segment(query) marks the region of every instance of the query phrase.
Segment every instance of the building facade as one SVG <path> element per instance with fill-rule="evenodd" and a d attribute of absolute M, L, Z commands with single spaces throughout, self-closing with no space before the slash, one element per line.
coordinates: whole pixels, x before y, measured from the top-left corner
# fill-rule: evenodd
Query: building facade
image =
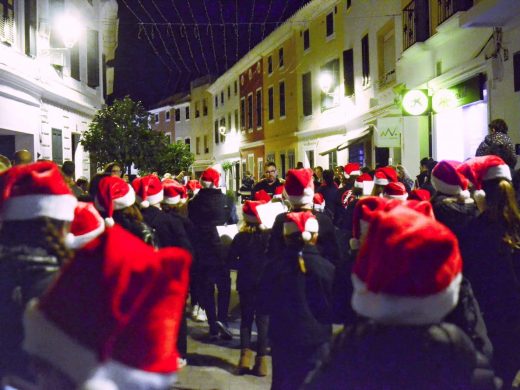
<path fill-rule="evenodd" d="M 90 160 L 80 143 L 81 135 L 87 128 L 95 113 L 104 103 L 106 95 L 112 92 L 114 72 L 106 63 L 114 59 L 117 44 L 118 6 L 115 0 L 88 1 L 84 0 L 0 0 L 3 13 L 2 28 L 0 32 L 0 138 L 0 153 L 10 157 L 19 149 L 27 149 L 33 153 L 34 159 L 50 159 L 61 165 L 67 159 L 76 163 L 76 176 L 90 176 Z M 78 15 L 82 27 L 75 38 L 73 29 L 58 21 L 65 15 L 65 21 L 71 21 L 71 15 Z"/>

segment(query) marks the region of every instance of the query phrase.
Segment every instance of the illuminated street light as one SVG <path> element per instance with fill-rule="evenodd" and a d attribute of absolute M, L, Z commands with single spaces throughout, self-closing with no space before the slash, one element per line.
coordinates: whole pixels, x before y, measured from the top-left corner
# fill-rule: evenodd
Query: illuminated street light
<path fill-rule="evenodd" d="M 56 17 L 54 21 L 54 26 L 60 37 L 61 37 L 66 48 L 72 48 L 80 38 L 83 32 L 83 25 L 79 17 L 73 13 L 67 12 Z"/>
<path fill-rule="evenodd" d="M 321 72 L 319 78 L 319 83 L 321 91 L 326 94 L 330 94 L 330 91 L 333 84 L 333 78 L 330 72 Z"/>
<path fill-rule="evenodd" d="M 426 90 L 410 90 L 403 95 L 402 102 L 402 106 L 404 110 L 407 114 L 416 116 L 425 114 L 429 108 L 429 99 Z"/>
<path fill-rule="evenodd" d="M 458 101 L 456 92 L 450 89 L 442 89 L 434 93 L 432 100 L 432 109 L 437 113 L 448 110 L 452 109 L 458 106 Z"/>

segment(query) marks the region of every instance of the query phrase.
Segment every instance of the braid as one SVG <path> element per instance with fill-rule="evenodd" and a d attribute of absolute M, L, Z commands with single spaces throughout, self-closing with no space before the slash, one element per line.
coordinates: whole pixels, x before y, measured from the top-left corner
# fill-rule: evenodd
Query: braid
<path fill-rule="evenodd" d="M 53 220 L 49 218 L 45 218 L 45 224 L 43 228 L 43 232 L 49 253 L 50 254 L 56 256 L 60 264 L 66 263 L 73 258 L 74 252 L 66 247 L 64 243 L 64 239 L 62 231 L 63 223 L 60 221 Z"/>

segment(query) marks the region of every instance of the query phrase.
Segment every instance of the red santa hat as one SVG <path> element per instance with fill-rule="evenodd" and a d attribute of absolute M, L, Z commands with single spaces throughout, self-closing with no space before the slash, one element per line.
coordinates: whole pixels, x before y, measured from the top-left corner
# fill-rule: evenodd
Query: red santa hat
<path fill-rule="evenodd" d="M 58 166 L 52 162 L 44 161 L 30 164 L 15 166 L 3 172 L 0 176 L 0 220 L 8 221 L 15 220 L 29 220 L 41 217 L 46 217 L 64 221 L 72 221 L 74 217 L 74 211 L 77 201 L 64 179 Z"/>
<path fill-rule="evenodd" d="M 261 219 L 256 208 L 260 205 L 268 203 L 262 200 L 256 201 L 251 201 L 249 200 L 244 203 L 242 209 L 244 221 L 254 224 L 260 224 L 262 229 L 266 227 L 262 225 Z"/>
<path fill-rule="evenodd" d="M 432 219 L 408 208 L 400 206 L 390 211 L 377 213 L 371 222 L 366 241 L 361 248 L 353 268 L 352 278 L 354 289 L 352 300 L 352 308 L 360 315 L 386 324 L 425 325 L 441 321 L 457 304 L 461 280 L 462 262 L 456 237 L 448 228 Z"/>
<path fill-rule="evenodd" d="M 384 188 L 384 192 L 383 192 L 385 197 L 391 199 L 395 199 L 403 201 L 407 199 L 408 195 L 408 194 L 405 187 L 403 183 L 399 182 L 392 182 L 388 183 Z"/>
<path fill-rule="evenodd" d="M 347 163 L 344 167 L 344 175 L 346 179 L 350 178 L 350 176 L 360 175 L 361 173 L 360 168 L 360 164 L 358 163 Z"/>
<path fill-rule="evenodd" d="M 269 195 L 265 190 L 261 189 L 261 190 L 255 192 L 254 199 L 256 201 L 261 201 L 266 202 L 266 203 L 271 201 L 271 197 Z"/>
<path fill-rule="evenodd" d="M 83 383 L 101 363 L 110 358 L 146 374 L 151 372 L 150 379 L 173 373 L 177 367 L 176 337 L 181 318 L 187 291 L 191 257 L 188 252 L 178 248 L 156 250 L 116 224 L 92 244 L 78 251 L 73 261 L 66 264 L 57 280 L 43 296 L 30 302 L 26 309 L 24 320 L 25 337 L 23 347 L 30 354 L 48 362 L 78 384 Z M 133 378 L 134 370 L 127 370 L 127 376 Z"/>
<path fill-rule="evenodd" d="M 152 205 L 158 204 L 162 201 L 164 196 L 163 185 L 161 181 L 158 176 L 154 175 L 148 175 L 143 177 L 139 177 L 133 180 L 132 186 L 136 194 L 137 202 L 142 208 L 146 208 Z"/>
<path fill-rule="evenodd" d="M 413 210 L 420 213 L 429 218 L 435 219 L 432 205 L 429 201 L 425 201 L 409 200 L 404 201 L 393 199 L 388 200 L 388 201 L 383 209 L 384 212 L 387 212 L 397 207 L 401 207 L 403 206 Z"/>
<path fill-rule="evenodd" d="M 121 178 L 113 176 L 108 176 L 100 180 L 98 186 L 98 191 L 96 195 L 95 202 L 96 208 L 106 214 L 105 223 L 109 226 L 114 226 L 113 214 L 114 210 L 121 210 L 134 204 L 136 199 L 135 197 L 135 193 L 131 185 L 127 183 Z"/>
<path fill-rule="evenodd" d="M 186 187 L 187 191 L 193 193 L 191 194 L 196 195 L 202 187 L 199 181 L 197 180 L 189 180 L 186 185 Z"/>
<path fill-rule="evenodd" d="M 283 198 L 284 188 L 285 190 L 285 185 L 280 185 L 275 188 L 273 196 L 273 199 L 281 199 Z"/>
<path fill-rule="evenodd" d="M 364 182 L 372 182 L 373 180 L 373 179 L 368 173 L 364 173 L 357 177 L 354 183 L 354 187 L 357 188 L 363 189 L 364 187 Z"/>
<path fill-rule="evenodd" d="M 314 210 L 318 211 L 319 212 L 323 212 L 325 208 L 325 200 L 322 194 L 320 193 L 315 193 L 313 197 Z"/>
<path fill-rule="evenodd" d="M 313 171 L 308 168 L 304 168 L 300 169 L 291 169 L 288 171 L 284 187 L 284 191 L 289 201 L 293 206 L 312 205 L 314 192 L 313 175 Z"/>
<path fill-rule="evenodd" d="M 175 205 L 181 203 L 186 203 L 187 199 L 187 193 L 186 188 L 175 180 L 171 179 L 164 179 L 162 183 L 164 192 L 164 198 L 162 202 L 163 203 L 171 205 Z"/>
<path fill-rule="evenodd" d="M 426 201 L 430 201 L 431 196 L 430 192 L 424 189 L 415 189 L 410 192 L 408 199 L 411 200 Z"/>
<path fill-rule="evenodd" d="M 432 171 L 431 176 L 431 182 L 435 190 L 441 193 L 466 199 L 470 197 L 470 194 L 468 190 L 468 181 L 457 169 L 461 164 L 460 162 L 448 160 L 443 160 L 438 162 Z"/>
<path fill-rule="evenodd" d="M 92 203 L 79 202 L 75 209 L 74 218 L 70 226 L 70 230 L 65 239 L 65 245 L 71 249 L 78 249 L 86 245 L 91 242 L 105 231 L 105 224 L 103 219 Z"/>
<path fill-rule="evenodd" d="M 353 216 L 352 237 L 349 242 L 350 248 L 354 250 L 359 249 L 361 241 L 365 238 L 369 224 L 376 212 L 383 210 L 388 200 L 382 197 L 370 196 L 358 200 L 355 206 Z"/>
<path fill-rule="evenodd" d="M 489 155 L 485 156 L 481 156 L 472 158 L 464 162 L 457 168 L 459 173 L 460 173 L 470 181 L 475 190 L 473 195 L 476 199 L 485 197 L 485 193 L 482 188 L 483 181 L 497 179 L 505 179 L 510 181 L 512 180 L 510 168 L 500 157 L 493 155 Z"/>
<path fill-rule="evenodd" d="M 219 187 L 220 175 L 220 173 L 216 170 L 210 167 L 205 170 L 202 174 L 200 178 L 200 182 L 203 188 L 215 188 Z"/>
<path fill-rule="evenodd" d="M 319 230 L 319 226 L 318 222 L 316 218 L 311 211 L 303 211 L 301 212 L 293 212 L 286 214 L 286 221 L 283 226 L 284 236 L 287 236 L 297 232 L 300 232 L 304 241 L 310 241 L 312 237 L 312 233 L 317 233 Z"/>
<path fill-rule="evenodd" d="M 375 176 L 375 184 L 384 186 L 388 185 L 388 183 L 392 182 L 396 182 L 398 181 L 397 172 L 392 167 L 386 166 L 388 167 L 384 167 L 376 169 Z"/>

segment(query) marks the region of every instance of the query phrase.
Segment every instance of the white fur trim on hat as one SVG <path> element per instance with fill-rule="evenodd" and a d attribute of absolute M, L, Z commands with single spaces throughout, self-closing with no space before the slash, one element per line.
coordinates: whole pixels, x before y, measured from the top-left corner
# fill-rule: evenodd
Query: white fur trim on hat
<path fill-rule="evenodd" d="M 325 204 L 324 203 L 322 204 L 318 204 L 314 203 L 314 210 L 318 211 L 319 212 L 323 212 L 325 208 Z"/>
<path fill-rule="evenodd" d="M 105 221 L 101 220 L 101 225 L 86 234 L 77 236 L 71 233 L 68 233 L 64 241 L 65 245 L 70 249 L 77 249 L 81 248 L 94 239 L 103 233 L 105 229 Z"/>
<path fill-rule="evenodd" d="M 142 201 L 140 197 L 137 197 L 140 202 L 140 206 L 144 208 L 146 208 L 150 206 L 150 205 L 154 205 L 159 203 L 163 200 L 164 196 L 164 192 L 162 189 L 156 194 L 147 196 L 146 200 Z"/>
<path fill-rule="evenodd" d="M 213 188 L 215 187 L 213 182 L 209 181 L 203 181 L 201 180 L 200 182 L 202 187 L 205 188 Z"/>
<path fill-rule="evenodd" d="M 170 388 L 175 382 L 178 376 L 174 373 L 164 374 L 162 373 L 150 372 L 131 367 L 114 360 L 109 360 L 97 368 L 91 379 L 98 380 L 107 379 L 115 383 L 118 389 L 125 390 L 139 390 L 143 389 L 152 390 L 160 390 Z"/>
<path fill-rule="evenodd" d="M 509 166 L 504 164 L 505 165 L 499 165 L 488 168 L 483 178 L 483 180 L 489 180 L 499 178 L 503 178 L 511 181 L 512 180 L 511 176 L 511 172 Z"/>
<path fill-rule="evenodd" d="M 248 222 L 249 223 L 259 223 L 259 219 L 256 216 L 243 213 L 243 217 L 244 221 Z"/>
<path fill-rule="evenodd" d="M 389 324 L 424 325 L 439 322 L 457 305 L 462 275 L 459 273 L 445 289 L 435 294 L 422 297 L 401 296 L 391 295 L 383 293 L 376 293 L 368 290 L 365 284 L 353 273 L 351 277 L 354 288 L 354 292 L 352 296 L 352 307 L 358 314 L 376 321 Z"/>
<path fill-rule="evenodd" d="M 456 195 L 456 196 L 460 195 L 463 190 L 461 186 L 459 185 L 449 184 L 441 180 L 435 176 L 431 174 L 431 182 L 433 186 L 438 192 L 449 195 Z"/>
<path fill-rule="evenodd" d="M 113 210 L 120 210 L 133 205 L 136 200 L 135 192 L 130 184 L 129 186 L 128 184 L 129 190 L 123 197 L 117 198 L 113 200 Z M 104 207 L 100 203 L 96 195 L 96 197 L 94 200 L 95 207 L 100 211 L 106 211 Z"/>
<path fill-rule="evenodd" d="M 33 355 L 50 363 L 69 377 L 77 384 L 82 383 L 89 378 L 93 371 L 99 363 L 95 352 L 82 345 L 67 334 L 56 325 L 46 318 L 44 314 L 38 309 L 38 299 L 33 299 L 28 304 L 25 311 L 23 320 L 25 333 L 25 337 L 23 343 L 24 350 Z"/>
<path fill-rule="evenodd" d="M 389 184 L 389 183 L 388 179 L 384 178 L 378 178 L 376 177 L 374 181 L 375 184 L 385 186 Z"/>
<path fill-rule="evenodd" d="M 166 197 L 162 200 L 162 204 L 163 203 L 171 205 L 175 205 L 181 202 L 181 196 L 179 195 L 175 195 L 177 196 L 170 197 Z"/>
<path fill-rule="evenodd" d="M 408 194 L 406 193 L 402 195 L 396 195 L 384 194 L 384 197 L 390 199 L 395 199 L 404 201 L 407 200 L 408 196 Z"/>
<path fill-rule="evenodd" d="M 3 207 L 0 213 L 0 220 L 30 220 L 39 217 L 47 217 L 63 221 L 72 221 L 74 217 L 74 211 L 77 204 L 77 200 L 75 196 L 70 194 L 59 195 L 41 194 L 33 194 L 31 195 L 13 196 L 5 200 Z"/>
<path fill-rule="evenodd" d="M 302 195 L 298 195 L 292 196 L 288 194 L 287 193 L 285 189 L 284 188 L 284 193 L 288 200 L 293 206 L 308 205 L 312 205 L 313 203 L 314 189 L 309 187 L 308 187 L 306 188 L 305 188 Z"/>
<path fill-rule="evenodd" d="M 354 183 L 354 187 L 357 188 L 358 188 L 362 189 L 363 187 L 363 182 L 361 182 L 355 181 Z"/>
<path fill-rule="evenodd" d="M 308 218 L 305 224 L 305 231 L 307 231 L 313 233 L 317 233 L 319 230 L 319 224 L 316 218 Z"/>

